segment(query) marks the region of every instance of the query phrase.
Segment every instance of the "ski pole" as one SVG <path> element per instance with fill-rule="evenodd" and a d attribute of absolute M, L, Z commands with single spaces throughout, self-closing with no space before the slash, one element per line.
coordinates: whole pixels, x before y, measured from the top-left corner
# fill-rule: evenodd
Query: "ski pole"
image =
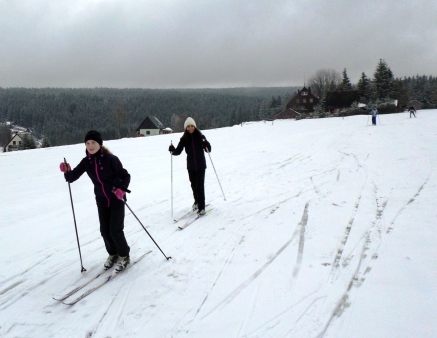
<path fill-rule="evenodd" d="M 206 147 L 206 151 L 208 154 L 213 167 L 215 173 L 220 187 L 224 197 L 225 202 L 226 200 L 226 198 L 224 193 L 220 182 L 218 176 L 214 165 L 210 154 L 207 148 Z"/>
<path fill-rule="evenodd" d="M 173 171 L 172 158 L 173 160 L 172 152 L 170 152 L 171 160 L 171 213 L 173 219 Z M 172 142 L 171 140 L 171 144 L 172 146 Z"/>
<path fill-rule="evenodd" d="M 126 202 L 124 200 L 125 205 L 127 206 L 130 211 L 138 221 L 143 228 L 155 244 L 159 249 L 166 259 L 168 260 L 172 257 L 171 256 L 167 257 L 156 242 L 144 226 L 139 219 L 132 210 Z"/>
<path fill-rule="evenodd" d="M 367 123 L 367 127 L 369 125 L 368 121 L 369 123 L 370 114 L 368 117 Z"/>
<path fill-rule="evenodd" d="M 381 123 L 379 115 L 378 116 L 378 120 L 380 125 L 381 125 Z"/>
<path fill-rule="evenodd" d="M 69 191 L 72 209 L 74 222 L 76 235 L 79 253 L 80 257 L 81 269 L 81 273 L 87 270 L 83 267 L 83 266 L 81 253 L 79 240 L 77 227 L 73 202 L 71 190 L 70 182 L 68 182 Z M 67 169 L 68 169 L 68 164 L 65 158 L 64 159 L 64 163 Z"/>

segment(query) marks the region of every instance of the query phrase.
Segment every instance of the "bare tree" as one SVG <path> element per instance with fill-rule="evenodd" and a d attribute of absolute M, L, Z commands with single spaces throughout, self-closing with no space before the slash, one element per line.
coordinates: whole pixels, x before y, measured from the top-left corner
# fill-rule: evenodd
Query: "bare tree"
<path fill-rule="evenodd" d="M 171 127 L 173 130 L 173 132 L 183 132 L 184 130 L 184 125 L 185 121 L 188 117 L 188 115 L 184 113 L 185 114 L 177 115 L 173 114 L 171 118 Z M 195 119 L 196 123 L 197 125 L 197 121 Z"/>
<path fill-rule="evenodd" d="M 170 121 L 170 127 L 175 131 L 180 127 L 180 123 L 181 119 L 178 115 L 174 114 L 172 114 Z M 182 128 L 183 130 L 183 127 Z"/>
<path fill-rule="evenodd" d="M 315 75 L 310 78 L 308 84 L 311 88 L 312 92 L 321 99 L 326 96 L 327 91 L 336 89 L 338 85 L 342 84 L 342 77 L 341 73 L 333 69 L 321 69 L 316 71 Z"/>

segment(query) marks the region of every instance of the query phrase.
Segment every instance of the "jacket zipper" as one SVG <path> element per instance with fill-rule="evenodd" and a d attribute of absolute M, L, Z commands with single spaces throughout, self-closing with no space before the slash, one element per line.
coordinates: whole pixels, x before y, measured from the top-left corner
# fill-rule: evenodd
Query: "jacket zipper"
<path fill-rule="evenodd" d="M 102 191 L 108 202 L 108 207 L 110 207 L 110 200 L 106 194 L 105 190 L 104 189 L 104 185 L 100 179 L 98 172 L 98 168 L 96 159 L 94 159 L 95 165 L 95 170 L 97 179 L 100 183 L 102 188 Z"/>
<path fill-rule="evenodd" d="M 191 134 L 192 140 L 192 144 L 194 159 L 195 169 L 197 172 L 197 166 L 196 153 L 194 143 L 194 138 Z"/>

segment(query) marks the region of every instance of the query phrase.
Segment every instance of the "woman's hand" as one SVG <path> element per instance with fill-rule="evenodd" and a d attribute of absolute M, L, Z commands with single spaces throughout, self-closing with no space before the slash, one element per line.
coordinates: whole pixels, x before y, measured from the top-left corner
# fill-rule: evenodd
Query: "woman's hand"
<path fill-rule="evenodd" d="M 203 139 L 203 148 L 208 152 L 210 152 L 211 146 L 209 142 L 205 139 Z"/>
<path fill-rule="evenodd" d="M 60 171 L 64 173 L 68 171 L 71 171 L 71 167 L 70 167 L 69 163 L 67 163 L 61 162 L 60 165 Z"/>
<path fill-rule="evenodd" d="M 118 188 L 114 190 L 113 191 L 113 192 L 119 200 L 122 200 L 125 194 L 126 193 L 122 190 Z"/>

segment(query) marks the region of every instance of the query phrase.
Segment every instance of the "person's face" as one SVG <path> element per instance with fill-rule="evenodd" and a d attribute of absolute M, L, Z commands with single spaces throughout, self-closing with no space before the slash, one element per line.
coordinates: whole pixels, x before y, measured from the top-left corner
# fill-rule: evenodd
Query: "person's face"
<path fill-rule="evenodd" d="M 194 132 L 195 128 L 193 125 L 188 125 L 186 129 L 190 134 Z"/>
<path fill-rule="evenodd" d="M 100 144 L 97 142 L 93 140 L 88 140 L 86 143 L 86 147 L 87 151 L 91 154 L 93 154 L 97 153 L 100 149 Z"/>

